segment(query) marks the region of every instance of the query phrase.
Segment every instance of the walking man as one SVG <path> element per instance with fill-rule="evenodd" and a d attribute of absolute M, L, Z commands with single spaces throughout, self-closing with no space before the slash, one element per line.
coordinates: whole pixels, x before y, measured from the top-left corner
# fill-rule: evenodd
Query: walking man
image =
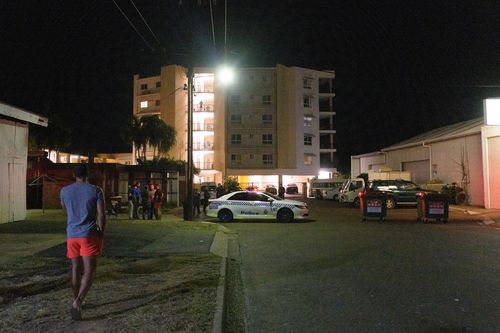
<path fill-rule="evenodd" d="M 78 164 L 74 170 L 75 183 L 64 187 L 60 193 L 61 204 L 67 216 L 67 257 L 71 260 L 72 268 L 72 276 L 71 280 L 74 298 L 71 307 L 71 316 L 73 320 L 81 320 L 81 309 L 82 303 L 92 284 L 93 276 L 96 268 L 97 258 L 102 254 L 103 242 L 103 234 L 106 222 L 104 203 L 104 197 L 102 189 L 98 187 L 87 183 L 87 169 L 85 164 Z"/>

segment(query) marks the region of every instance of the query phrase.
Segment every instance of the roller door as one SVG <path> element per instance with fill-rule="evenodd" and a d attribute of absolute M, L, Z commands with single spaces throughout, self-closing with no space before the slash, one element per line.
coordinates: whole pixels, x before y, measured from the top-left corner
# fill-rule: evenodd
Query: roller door
<path fill-rule="evenodd" d="M 429 160 L 419 160 L 421 161 L 402 162 L 402 171 L 409 171 L 412 177 L 412 181 L 417 184 L 424 184 L 429 180 L 429 176 L 430 164 Z"/>
<path fill-rule="evenodd" d="M 490 208 L 500 209 L 500 137 L 492 137 L 488 139 L 488 156 L 489 180 L 490 202 Z"/>

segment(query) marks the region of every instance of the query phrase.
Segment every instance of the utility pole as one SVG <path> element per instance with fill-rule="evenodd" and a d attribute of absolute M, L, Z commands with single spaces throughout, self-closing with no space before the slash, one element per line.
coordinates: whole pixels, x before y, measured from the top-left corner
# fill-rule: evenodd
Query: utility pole
<path fill-rule="evenodd" d="M 186 186 L 187 196 L 185 216 L 185 220 L 189 221 L 193 221 L 193 173 L 194 171 L 193 164 L 193 102 L 194 72 L 193 65 L 191 60 L 187 70 L 188 88 L 187 87 L 188 95 L 188 108 L 187 112 L 188 118 L 188 148 L 187 165 Z"/>

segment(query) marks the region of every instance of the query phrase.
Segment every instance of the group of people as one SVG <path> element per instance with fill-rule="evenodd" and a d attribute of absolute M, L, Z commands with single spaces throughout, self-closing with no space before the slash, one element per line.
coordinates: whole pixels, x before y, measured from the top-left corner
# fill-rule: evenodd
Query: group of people
<path fill-rule="evenodd" d="M 199 192 L 196 190 L 193 191 L 193 214 L 197 215 L 201 214 L 201 210 L 200 207 L 202 207 L 204 215 L 205 213 L 206 215 L 206 209 L 209 204 L 210 194 L 209 189 L 205 187 Z M 219 183 L 216 189 L 216 198 L 218 198 L 224 195 L 225 194 L 225 190 L 223 186 Z"/>
<path fill-rule="evenodd" d="M 142 219 L 153 219 L 153 215 L 156 220 L 161 219 L 161 207 L 164 195 L 158 184 L 153 184 L 141 186 L 140 182 L 136 182 L 133 186 L 129 184 L 128 191 L 129 215 L 129 219 L 139 219 L 138 210 L 139 206 L 142 206 Z"/>

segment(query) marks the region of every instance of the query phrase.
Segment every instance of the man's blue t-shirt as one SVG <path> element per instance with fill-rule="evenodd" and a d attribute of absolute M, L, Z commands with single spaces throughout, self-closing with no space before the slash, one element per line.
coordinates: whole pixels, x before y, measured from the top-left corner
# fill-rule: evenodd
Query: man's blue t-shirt
<path fill-rule="evenodd" d="M 63 187 L 60 193 L 60 199 L 66 209 L 67 217 L 67 238 L 74 238 L 87 237 L 96 231 L 97 205 L 98 202 L 104 202 L 104 196 L 102 191 L 99 187 L 86 183 L 74 182 L 76 183 Z"/>

